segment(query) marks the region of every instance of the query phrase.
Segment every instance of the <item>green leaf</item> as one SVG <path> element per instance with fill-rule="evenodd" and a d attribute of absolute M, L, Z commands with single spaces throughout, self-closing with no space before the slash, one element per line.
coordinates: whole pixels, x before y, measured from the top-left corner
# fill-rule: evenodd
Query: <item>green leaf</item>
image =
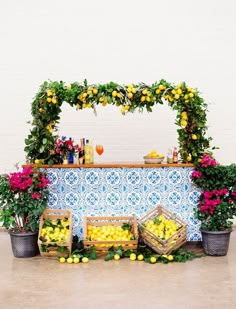
<path fill-rule="evenodd" d="M 39 150 L 40 153 L 43 153 L 45 149 L 46 148 L 42 145 Z"/>
<path fill-rule="evenodd" d="M 43 138 L 43 143 L 44 145 L 47 144 L 47 139 L 45 138 Z"/>
<path fill-rule="evenodd" d="M 131 225 L 128 223 L 123 223 L 122 228 L 124 230 L 126 230 L 131 231 L 132 229 L 132 225 Z"/>
<path fill-rule="evenodd" d="M 104 260 L 107 261 L 112 260 L 115 254 L 114 252 L 110 252 L 105 256 Z"/>
<path fill-rule="evenodd" d="M 97 259 L 98 256 L 96 252 L 92 252 L 89 256 L 89 259 L 93 260 Z"/>

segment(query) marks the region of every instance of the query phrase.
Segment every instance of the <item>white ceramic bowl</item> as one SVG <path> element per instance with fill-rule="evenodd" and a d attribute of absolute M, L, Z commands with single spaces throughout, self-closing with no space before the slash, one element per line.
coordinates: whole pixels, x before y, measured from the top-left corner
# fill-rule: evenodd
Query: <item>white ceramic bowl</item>
<path fill-rule="evenodd" d="M 146 156 L 142 157 L 144 158 L 144 162 L 147 164 L 155 164 L 162 163 L 162 162 L 164 159 L 164 157 L 160 158 L 147 158 Z"/>

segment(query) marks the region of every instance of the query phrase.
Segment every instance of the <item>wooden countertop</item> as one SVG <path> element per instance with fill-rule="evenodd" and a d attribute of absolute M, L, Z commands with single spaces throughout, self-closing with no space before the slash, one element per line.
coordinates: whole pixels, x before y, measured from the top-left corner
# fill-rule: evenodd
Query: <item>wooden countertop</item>
<path fill-rule="evenodd" d="M 60 164 L 49 166 L 49 165 L 29 164 L 23 164 L 22 167 L 30 166 L 46 168 L 150 168 L 171 167 L 194 167 L 194 164 L 187 163 L 169 164 L 165 163 L 153 164 L 146 164 L 142 162 L 133 162 L 131 163 L 127 162 L 123 162 L 125 163 L 119 162 L 114 163 L 110 162 L 112 163 L 104 163 L 84 164 Z"/>

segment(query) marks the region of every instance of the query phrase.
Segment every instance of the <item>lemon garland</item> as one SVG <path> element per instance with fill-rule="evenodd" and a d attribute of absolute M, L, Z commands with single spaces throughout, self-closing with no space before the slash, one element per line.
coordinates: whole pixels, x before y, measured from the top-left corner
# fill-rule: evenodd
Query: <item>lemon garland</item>
<path fill-rule="evenodd" d="M 32 103 L 31 113 L 33 117 L 32 128 L 29 135 L 25 140 L 25 151 L 27 155 L 27 159 L 32 163 L 38 162 L 46 164 L 55 164 L 60 163 L 61 158 L 55 153 L 55 134 L 60 118 L 61 107 L 64 102 L 69 104 L 79 110 L 87 108 L 93 109 L 98 105 L 114 105 L 120 108 L 120 112 L 124 115 L 137 110 L 142 113 L 145 110 L 152 112 L 153 107 L 157 104 L 164 104 L 166 101 L 170 107 L 177 112 L 175 123 L 178 127 L 178 133 L 179 151 L 183 162 L 190 162 L 195 163 L 210 146 L 210 138 L 205 137 L 207 129 L 206 122 L 207 105 L 199 95 L 198 90 L 188 87 L 185 82 L 178 85 L 174 85 L 162 80 L 156 82 L 150 86 L 143 83 L 128 85 L 122 85 L 112 82 L 101 85 L 88 85 L 86 79 L 82 85 L 76 82 L 66 85 L 63 81 L 57 82 L 58 81 L 51 82 L 45 81 L 41 86 Z"/>

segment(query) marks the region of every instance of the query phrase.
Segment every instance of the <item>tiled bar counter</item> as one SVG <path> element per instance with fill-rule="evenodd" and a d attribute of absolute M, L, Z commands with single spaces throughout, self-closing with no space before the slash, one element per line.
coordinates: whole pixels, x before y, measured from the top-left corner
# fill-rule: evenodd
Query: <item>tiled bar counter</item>
<path fill-rule="evenodd" d="M 143 164 L 115 163 L 113 164 L 73 165 L 67 165 L 43 166 L 47 171 L 50 182 L 49 190 L 50 190 L 48 207 L 52 209 L 71 209 L 73 213 L 74 228 L 73 233 L 82 238 L 83 232 L 83 218 L 88 215 L 92 216 L 125 215 L 134 215 L 138 218 L 143 216 L 148 212 L 158 205 L 162 205 L 173 213 L 178 216 L 188 224 L 188 240 L 197 241 L 201 239 L 199 231 L 199 222 L 194 218 L 193 209 L 196 205 L 201 191 L 193 185 L 190 177 L 191 173 L 194 168 L 193 164 Z"/>

